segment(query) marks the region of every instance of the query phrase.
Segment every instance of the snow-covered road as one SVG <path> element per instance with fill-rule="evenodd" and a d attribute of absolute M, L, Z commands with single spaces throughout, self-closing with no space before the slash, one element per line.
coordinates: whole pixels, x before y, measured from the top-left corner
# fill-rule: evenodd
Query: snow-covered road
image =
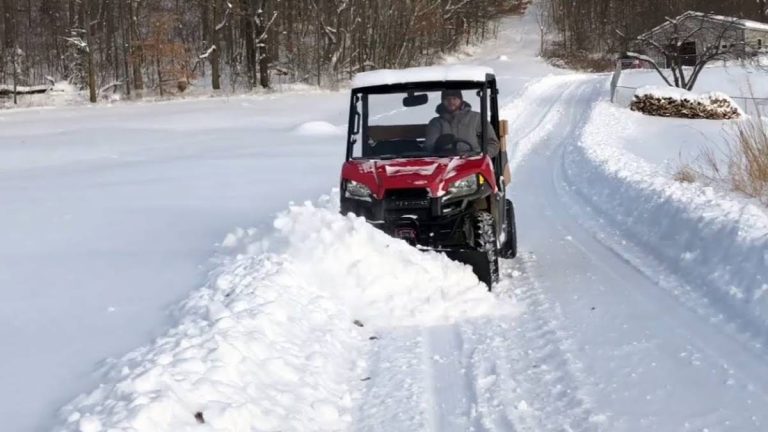
<path fill-rule="evenodd" d="M 336 185 L 343 148 L 334 128 L 306 122 L 345 123 L 346 93 L 308 93 L 163 104 L 0 113 L 0 294 L 0 413 L 4 430 L 131 431 L 350 430 L 373 431 L 750 431 L 768 428 L 768 356 L 765 327 L 742 325 L 723 305 L 699 289 L 691 272 L 678 272 L 667 258 L 637 241 L 637 232 L 620 222 L 583 175 L 600 168 L 581 151 L 596 103 L 607 96 L 607 76 L 562 73 L 533 57 L 538 43 L 533 17 L 506 20 L 498 42 L 486 44 L 461 60 L 492 66 L 501 80 L 503 117 L 510 119 L 513 177 L 510 195 L 516 205 L 521 256 L 502 265 L 504 279 L 493 294 L 486 293 L 467 269 L 436 254 L 416 251 L 354 219 L 339 216 L 327 199 L 282 211 L 289 201 L 313 200 Z M 167 307 L 187 298 L 168 318 Z"/>
<path fill-rule="evenodd" d="M 653 255 L 632 246 L 623 227 L 606 223 L 612 216 L 590 206 L 591 191 L 581 189 L 569 179 L 569 170 L 589 170 L 593 167 L 564 163 L 570 154 L 568 150 L 579 142 L 585 123 L 596 100 L 605 96 L 605 79 L 591 78 L 552 88 L 550 97 L 564 107 L 552 110 L 559 113 L 536 128 L 546 128 L 549 122 L 558 126 L 543 136 L 516 172 L 511 193 L 517 203 L 523 248 L 535 256 L 531 270 L 537 283 L 546 294 L 544 301 L 557 306 L 565 336 L 563 341 L 571 348 L 568 355 L 581 365 L 579 370 L 589 387 L 590 405 L 609 425 L 610 430 L 760 430 L 768 420 L 763 409 L 768 393 L 768 366 L 765 349 L 745 342 L 746 338 L 731 329 L 720 309 L 695 307 L 704 299 L 684 295 L 688 281 L 668 272 Z"/>

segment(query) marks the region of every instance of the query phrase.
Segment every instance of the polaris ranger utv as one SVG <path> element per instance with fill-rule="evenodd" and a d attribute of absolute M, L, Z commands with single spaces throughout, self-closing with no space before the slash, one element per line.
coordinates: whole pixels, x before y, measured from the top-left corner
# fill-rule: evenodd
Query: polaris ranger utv
<path fill-rule="evenodd" d="M 354 77 L 351 95 L 346 157 L 341 174 L 340 208 L 342 213 L 354 213 L 391 235 L 421 248 L 444 252 L 450 258 L 470 265 L 479 279 L 491 288 L 499 277 L 499 258 L 514 258 L 517 252 L 516 230 L 513 204 L 504 195 L 510 178 L 506 160 L 505 140 L 507 123 L 499 119 L 497 83 L 492 70 L 484 67 L 464 66 L 448 66 L 365 72 Z M 445 112 L 442 96 L 458 94 L 462 101 L 461 109 L 474 112 L 476 133 L 470 137 L 441 132 L 434 124 Z M 497 138 L 502 150 L 493 158 L 489 156 L 489 140 Z"/>

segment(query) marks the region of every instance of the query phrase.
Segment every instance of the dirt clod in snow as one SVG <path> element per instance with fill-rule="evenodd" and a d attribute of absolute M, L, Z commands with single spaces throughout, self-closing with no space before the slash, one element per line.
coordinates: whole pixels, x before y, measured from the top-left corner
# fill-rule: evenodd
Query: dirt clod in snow
<path fill-rule="evenodd" d="M 204 418 L 203 413 L 198 411 L 198 412 L 195 413 L 194 417 L 197 422 L 201 424 L 203 424 L 205 423 L 205 419 Z"/>

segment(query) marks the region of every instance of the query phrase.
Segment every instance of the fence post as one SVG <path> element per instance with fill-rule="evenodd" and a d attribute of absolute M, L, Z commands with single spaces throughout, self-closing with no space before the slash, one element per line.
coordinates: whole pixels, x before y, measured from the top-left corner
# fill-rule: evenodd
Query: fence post
<path fill-rule="evenodd" d="M 622 73 L 621 60 L 619 59 L 616 63 L 616 68 L 613 75 L 611 82 L 611 103 L 613 103 L 615 98 L 615 94 L 618 84 L 620 78 Z"/>

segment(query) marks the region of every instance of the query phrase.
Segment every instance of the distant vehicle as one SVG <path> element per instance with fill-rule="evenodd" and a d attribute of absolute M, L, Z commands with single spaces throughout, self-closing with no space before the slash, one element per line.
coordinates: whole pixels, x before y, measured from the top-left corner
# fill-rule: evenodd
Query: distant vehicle
<path fill-rule="evenodd" d="M 629 58 L 625 57 L 619 59 L 621 66 L 621 70 L 634 69 L 643 69 L 646 67 L 643 62 L 635 58 Z"/>
<path fill-rule="evenodd" d="M 484 67 L 450 66 L 361 73 L 355 77 L 351 94 L 346 160 L 342 167 L 340 208 L 343 213 L 354 213 L 391 235 L 421 248 L 445 252 L 451 258 L 471 265 L 477 277 L 491 288 L 499 277 L 499 258 L 514 258 L 517 252 L 514 206 L 504 195 L 509 178 L 504 141 L 507 122 L 499 119 L 497 83 L 492 70 Z M 471 140 L 445 133 L 430 144 L 428 137 L 430 119 L 435 117 L 435 102 L 441 104 L 446 91 L 468 96 L 479 108 L 481 130 Z M 489 127 L 501 143 L 501 151 L 493 158 L 488 155 Z"/>

